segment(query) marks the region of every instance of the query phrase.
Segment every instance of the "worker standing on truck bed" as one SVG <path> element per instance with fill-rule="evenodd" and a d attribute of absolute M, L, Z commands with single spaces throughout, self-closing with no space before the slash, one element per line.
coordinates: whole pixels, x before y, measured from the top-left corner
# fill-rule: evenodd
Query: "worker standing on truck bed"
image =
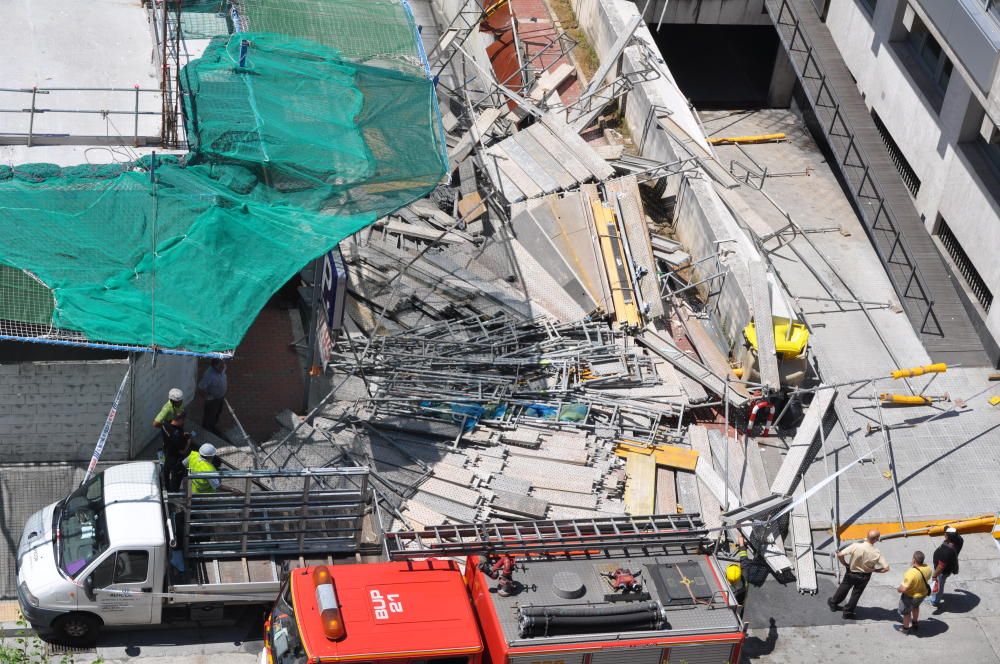
<path fill-rule="evenodd" d="M 171 420 L 169 428 L 164 427 L 163 470 L 164 483 L 168 491 L 178 491 L 185 471 L 183 461 L 189 454 L 190 442 L 195 434 L 184 432 L 185 416 L 183 413 Z"/>
<path fill-rule="evenodd" d="M 183 462 L 187 469 L 192 493 L 197 494 L 214 493 L 220 490 L 241 494 L 241 492 L 228 486 L 222 485 L 220 480 L 216 478 L 199 478 L 195 476 L 200 473 L 218 473 L 216 458 L 218 454 L 217 449 L 210 443 L 203 443 L 197 451 L 191 451 L 187 458 Z"/>
<path fill-rule="evenodd" d="M 185 414 L 183 403 L 184 395 L 182 390 L 178 388 L 171 388 L 168 394 L 168 400 L 161 409 L 153 421 L 152 426 L 161 430 L 164 447 L 168 445 L 169 430 L 171 426 L 170 422 L 176 418 Z"/>

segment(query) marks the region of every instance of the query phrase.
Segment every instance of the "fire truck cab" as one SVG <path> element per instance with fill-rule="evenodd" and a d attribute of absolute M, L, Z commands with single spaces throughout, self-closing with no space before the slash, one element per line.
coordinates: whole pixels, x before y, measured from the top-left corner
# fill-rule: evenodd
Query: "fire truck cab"
<path fill-rule="evenodd" d="M 528 529 L 519 524 L 514 536 L 498 529 L 496 537 L 474 532 L 475 544 L 434 534 L 435 545 L 417 548 L 392 545 L 387 551 L 393 562 L 325 566 L 292 570 L 265 628 L 264 664 L 314 664 L 340 662 L 434 664 L 717 664 L 738 662 L 745 632 L 738 608 L 717 559 L 703 549 L 702 531 L 678 529 L 669 516 L 655 524 L 675 527 L 655 534 L 605 535 L 598 530 L 629 524 L 592 522 L 592 535 L 573 523 L 573 551 L 564 546 L 566 525 L 556 522 L 541 524 L 548 533 L 531 541 L 518 534 Z M 456 555 L 461 550 L 474 551 L 461 564 L 430 553 Z M 597 541 L 613 541 L 611 548 Z"/>
<path fill-rule="evenodd" d="M 453 560 L 428 559 L 421 561 L 392 562 L 309 567 L 292 570 L 288 575 L 265 625 L 265 646 L 261 661 L 276 664 L 311 664 L 343 662 L 429 664 L 481 664 L 483 646 L 460 568 Z"/>

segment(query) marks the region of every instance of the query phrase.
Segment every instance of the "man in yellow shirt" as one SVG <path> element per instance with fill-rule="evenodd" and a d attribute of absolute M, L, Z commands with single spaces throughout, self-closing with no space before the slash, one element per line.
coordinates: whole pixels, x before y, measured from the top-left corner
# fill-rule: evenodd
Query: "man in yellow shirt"
<path fill-rule="evenodd" d="M 918 550 L 913 553 L 911 566 L 904 574 L 903 582 L 896 589 L 901 593 L 898 611 L 902 618 L 903 624 L 894 627 L 903 633 L 918 632 L 919 606 L 930 593 L 931 567 L 924 564 L 925 556 L 923 552 Z"/>

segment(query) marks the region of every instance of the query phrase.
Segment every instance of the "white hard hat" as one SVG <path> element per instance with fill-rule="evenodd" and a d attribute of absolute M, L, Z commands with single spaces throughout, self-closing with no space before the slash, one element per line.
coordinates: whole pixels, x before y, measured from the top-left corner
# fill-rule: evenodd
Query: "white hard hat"
<path fill-rule="evenodd" d="M 952 534 L 954 534 L 958 532 L 956 528 L 952 526 L 948 526 L 945 530 L 945 533 Z"/>
<path fill-rule="evenodd" d="M 217 455 L 217 450 L 214 445 L 210 443 L 206 443 L 201 445 L 199 449 L 199 455 L 203 457 L 213 457 Z"/>
<path fill-rule="evenodd" d="M 182 390 L 178 388 L 173 388 L 169 390 L 168 396 L 169 400 L 174 401 L 183 401 L 184 395 Z"/>

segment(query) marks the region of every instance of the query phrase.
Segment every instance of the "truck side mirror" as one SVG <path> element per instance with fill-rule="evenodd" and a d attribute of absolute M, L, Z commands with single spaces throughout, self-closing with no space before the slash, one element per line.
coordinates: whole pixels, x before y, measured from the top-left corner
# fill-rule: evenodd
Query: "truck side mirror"
<path fill-rule="evenodd" d="M 95 601 L 95 594 L 93 588 L 93 575 L 88 575 L 84 580 L 83 585 L 83 589 L 85 594 L 90 601 Z"/>

